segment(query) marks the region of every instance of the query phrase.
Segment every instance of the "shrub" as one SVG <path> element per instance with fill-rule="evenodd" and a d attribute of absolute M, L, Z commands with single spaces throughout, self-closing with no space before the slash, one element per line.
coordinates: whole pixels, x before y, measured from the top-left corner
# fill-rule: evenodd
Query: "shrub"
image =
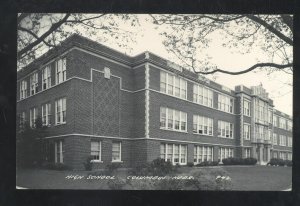
<path fill-rule="evenodd" d="M 187 165 L 189 167 L 193 167 L 194 165 L 194 163 L 190 162 L 188 162 Z"/>
<path fill-rule="evenodd" d="M 106 166 L 106 170 L 107 169 L 109 174 L 111 174 L 119 168 L 123 167 L 122 166 L 122 163 L 116 163 L 113 162 L 109 164 Z"/>
<path fill-rule="evenodd" d="M 255 165 L 257 163 L 257 159 L 253 158 L 249 157 L 251 158 L 245 158 L 244 160 L 244 164 L 247 165 Z"/>
<path fill-rule="evenodd" d="M 86 171 L 91 171 L 92 170 L 92 166 L 94 164 L 90 161 L 94 159 L 93 158 L 92 156 L 88 156 L 86 160 L 87 161 L 83 163 Z"/>
<path fill-rule="evenodd" d="M 291 167 L 292 165 L 292 161 L 290 160 L 286 160 L 285 163 L 286 166 Z"/>
<path fill-rule="evenodd" d="M 279 163 L 279 159 L 275 158 L 274 158 L 270 159 L 270 160 L 268 164 L 272 166 L 276 166 L 280 164 L 277 163 Z"/>
<path fill-rule="evenodd" d="M 257 159 L 253 158 L 248 158 L 242 159 L 244 158 L 239 158 L 229 157 L 231 158 L 226 158 L 222 160 L 223 164 L 226 165 L 255 165 L 257 163 Z"/>
<path fill-rule="evenodd" d="M 149 175 L 150 171 L 150 163 L 142 163 L 140 164 L 136 164 L 135 167 L 134 167 L 130 170 L 130 174 L 132 175 L 139 176 L 145 176 Z"/>
<path fill-rule="evenodd" d="M 285 161 L 282 159 L 278 159 L 278 165 L 281 166 L 285 166 Z"/>
<path fill-rule="evenodd" d="M 176 172 L 177 168 L 181 166 L 173 166 L 171 162 L 167 161 L 167 163 L 164 159 L 158 158 L 149 163 L 147 163 L 137 164 L 130 172 L 132 175 L 143 176 L 151 175 L 156 176 L 162 176 Z"/>
<path fill-rule="evenodd" d="M 149 173 L 155 176 L 163 176 L 172 173 L 176 171 L 176 167 L 173 166 L 171 162 L 165 160 L 160 158 L 156 158 L 158 159 L 153 160 L 150 164 L 148 168 L 149 169 Z"/>
<path fill-rule="evenodd" d="M 109 180 L 107 184 L 110 189 L 115 190 L 119 190 L 123 188 L 126 184 L 126 180 L 120 177 L 116 176 L 115 179 Z"/>
<path fill-rule="evenodd" d="M 197 167 L 208 166 L 216 166 L 220 163 L 217 161 L 206 161 L 202 162 L 196 165 Z"/>
<path fill-rule="evenodd" d="M 219 162 L 217 161 L 214 161 L 210 162 L 211 167 L 212 166 L 216 166 L 219 165 Z"/>
<path fill-rule="evenodd" d="M 285 160 L 276 158 L 272 158 L 270 161 L 269 163 L 268 161 L 268 165 L 275 166 L 292 166 L 292 161 L 290 160 Z"/>
<path fill-rule="evenodd" d="M 218 181 L 217 178 L 218 176 L 223 177 L 228 177 L 228 174 L 224 169 L 220 168 L 214 168 L 214 170 L 208 170 L 204 169 L 198 170 L 193 171 L 190 175 L 194 177 L 194 179 L 189 180 L 185 182 L 185 189 L 196 190 L 230 190 L 232 186 L 231 181 L 232 180 L 226 181 Z"/>

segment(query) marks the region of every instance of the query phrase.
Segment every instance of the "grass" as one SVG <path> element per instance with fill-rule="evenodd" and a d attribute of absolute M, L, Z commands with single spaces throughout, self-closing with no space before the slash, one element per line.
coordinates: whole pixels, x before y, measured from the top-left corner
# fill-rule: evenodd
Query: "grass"
<path fill-rule="evenodd" d="M 35 169 L 22 169 L 17 171 L 17 176 L 16 178 L 17 186 L 35 189 L 105 189 L 109 189 L 107 185 L 108 180 L 90 180 L 86 179 L 89 174 L 96 174 L 100 176 L 101 172 L 81 171 L 59 171 Z M 228 173 L 232 180 L 232 190 L 261 191 L 278 191 L 290 188 L 292 181 L 292 167 L 278 167 L 256 166 L 224 166 L 223 169 Z M 202 170 L 213 171 L 217 169 L 213 167 L 208 168 L 202 167 L 201 168 L 195 167 L 192 168 L 188 167 L 182 167 L 178 169 L 178 175 L 180 174 L 192 172 L 191 170 Z M 65 178 L 69 175 L 75 175 L 84 176 L 84 178 L 75 180 Z M 116 176 L 126 176 L 128 172 L 124 171 L 117 171 Z"/>

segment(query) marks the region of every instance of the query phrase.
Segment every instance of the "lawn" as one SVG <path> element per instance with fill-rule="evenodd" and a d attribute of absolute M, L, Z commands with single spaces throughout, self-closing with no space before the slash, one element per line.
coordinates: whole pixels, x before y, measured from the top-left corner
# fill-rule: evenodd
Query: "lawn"
<path fill-rule="evenodd" d="M 35 169 L 23 169 L 17 171 L 16 181 L 18 186 L 26 188 L 39 189 L 109 189 L 107 185 L 107 179 L 88 180 L 87 177 L 94 172 L 80 171 L 59 171 Z M 224 166 L 223 168 L 232 179 L 232 190 L 265 191 L 278 191 L 290 188 L 292 181 L 292 168 L 290 167 L 250 166 Z M 179 174 L 186 173 L 197 170 L 205 170 L 212 171 L 217 169 L 213 167 L 208 168 L 186 167 L 182 167 L 178 169 Z M 81 179 L 67 179 L 67 175 L 78 175 L 77 177 L 83 176 Z M 126 171 L 117 171 L 116 176 L 127 176 Z"/>

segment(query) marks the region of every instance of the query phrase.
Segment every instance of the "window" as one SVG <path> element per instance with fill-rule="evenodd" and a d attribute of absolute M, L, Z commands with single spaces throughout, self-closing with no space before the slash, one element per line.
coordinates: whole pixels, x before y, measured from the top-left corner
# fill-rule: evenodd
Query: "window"
<path fill-rule="evenodd" d="M 268 112 L 268 118 L 269 124 L 272 124 L 273 120 L 273 113 L 270 109 Z"/>
<path fill-rule="evenodd" d="M 222 94 L 218 94 L 218 109 L 222 111 L 233 113 L 233 98 L 231 98 Z"/>
<path fill-rule="evenodd" d="M 220 162 L 224 159 L 231 157 L 233 157 L 233 148 L 228 148 L 220 147 L 219 152 L 219 160 Z"/>
<path fill-rule="evenodd" d="M 273 133 L 273 145 L 277 145 L 278 143 L 277 138 L 277 134 L 275 133 Z"/>
<path fill-rule="evenodd" d="M 292 160 L 292 153 L 288 153 L 288 160 Z"/>
<path fill-rule="evenodd" d="M 279 158 L 285 160 L 286 160 L 286 157 L 285 152 L 279 152 Z"/>
<path fill-rule="evenodd" d="M 174 165 L 178 164 L 181 165 L 185 165 L 187 162 L 187 147 L 186 145 L 176 144 L 168 144 L 162 143 L 160 146 L 160 158 L 166 160 L 164 161 L 169 161 Z"/>
<path fill-rule="evenodd" d="M 35 95 L 33 94 L 37 93 L 38 89 L 38 74 L 37 72 L 33 74 L 30 76 L 30 87 L 31 95 Z"/>
<path fill-rule="evenodd" d="M 246 100 L 244 100 L 243 104 L 244 108 L 243 106 L 243 112 L 244 110 L 243 114 L 247 116 L 250 116 L 250 112 L 251 102 Z"/>
<path fill-rule="evenodd" d="M 256 136 L 255 134 L 256 139 L 266 140 L 270 140 L 271 136 L 270 137 L 271 133 L 269 133 L 268 127 L 266 127 L 262 125 L 255 125 L 255 132 Z"/>
<path fill-rule="evenodd" d="M 229 138 L 233 139 L 233 124 L 228 122 L 222 121 L 218 121 L 218 136 L 220 137 Z"/>
<path fill-rule="evenodd" d="M 183 79 L 172 74 L 162 71 L 160 73 L 160 90 L 161 92 L 184 99 L 186 99 L 187 91 L 187 84 L 186 80 Z"/>
<path fill-rule="evenodd" d="M 61 124 L 66 123 L 66 98 L 62 98 L 55 101 L 55 115 L 56 113 L 55 121 L 56 126 L 57 124 Z"/>
<path fill-rule="evenodd" d="M 193 132 L 199 134 L 205 135 L 209 135 L 212 136 L 213 134 L 213 119 L 206 117 L 195 115 L 193 115 Z"/>
<path fill-rule="evenodd" d="M 45 103 L 47 104 L 42 105 L 42 122 L 43 126 L 47 126 L 50 125 L 51 121 L 50 123 L 51 111 L 51 104 L 49 103 Z"/>
<path fill-rule="evenodd" d="M 273 117 L 273 125 L 274 127 L 278 127 L 278 118 L 275 114 Z"/>
<path fill-rule="evenodd" d="M 194 164 L 198 164 L 205 161 L 213 161 L 213 147 L 205 146 L 194 146 Z"/>
<path fill-rule="evenodd" d="M 244 139 L 249 140 L 250 140 L 250 125 L 248 124 L 244 124 Z"/>
<path fill-rule="evenodd" d="M 91 160 L 94 161 L 101 161 L 101 141 L 91 141 L 91 155 L 93 159 Z"/>
<path fill-rule="evenodd" d="M 27 81 L 26 80 L 22 80 L 20 84 L 20 99 L 23 99 L 27 97 Z"/>
<path fill-rule="evenodd" d="M 278 156 L 277 152 L 273 151 L 273 158 L 276 158 L 277 160 Z"/>
<path fill-rule="evenodd" d="M 22 130 L 25 126 L 26 118 L 26 114 L 27 113 L 23 112 L 19 115 L 19 126 Z"/>
<path fill-rule="evenodd" d="M 279 135 L 279 145 L 282 146 L 286 146 L 286 136 L 282 135 Z"/>
<path fill-rule="evenodd" d="M 62 58 L 64 59 L 59 59 L 59 60 L 55 62 L 56 74 L 56 84 L 58 84 L 64 82 L 66 79 L 66 58 Z"/>
<path fill-rule="evenodd" d="M 251 148 L 245 148 L 244 152 L 245 150 L 245 158 L 250 158 L 251 156 Z"/>
<path fill-rule="evenodd" d="M 292 131 L 292 121 L 288 120 L 287 123 L 287 129 L 288 131 Z"/>
<path fill-rule="evenodd" d="M 292 147 L 292 137 L 287 137 L 288 143 L 288 147 Z"/>
<path fill-rule="evenodd" d="M 121 142 L 113 142 L 112 145 L 112 162 L 117 162 L 121 161 Z"/>
<path fill-rule="evenodd" d="M 213 94 L 212 90 L 201 85 L 198 85 L 194 84 L 193 87 L 193 102 L 198 104 L 210 107 L 213 107 Z"/>
<path fill-rule="evenodd" d="M 48 66 L 46 66 L 42 71 L 42 90 L 43 90 L 47 89 L 51 87 L 51 69 L 50 65 Z"/>
<path fill-rule="evenodd" d="M 262 124 L 268 124 L 268 110 L 269 112 L 268 107 L 268 103 L 264 101 L 260 100 L 262 99 L 255 98 L 254 102 L 255 106 L 255 121 Z"/>
<path fill-rule="evenodd" d="M 173 130 L 178 131 L 187 131 L 187 113 L 176 110 L 171 109 L 169 108 L 161 107 L 160 110 L 160 128 L 165 129 Z"/>
<path fill-rule="evenodd" d="M 30 110 L 30 126 L 31 128 L 35 128 L 36 126 L 36 121 L 38 117 L 38 111 L 36 107 L 31 109 Z"/>
<path fill-rule="evenodd" d="M 55 141 L 55 163 L 63 163 L 64 149 L 64 144 L 63 140 L 58 140 L 60 141 Z"/>
<path fill-rule="evenodd" d="M 280 123 L 279 127 L 282 129 L 287 129 L 286 126 L 286 119 L 285 119 L 281 117 L 279 117 L 279 123 Z"/>

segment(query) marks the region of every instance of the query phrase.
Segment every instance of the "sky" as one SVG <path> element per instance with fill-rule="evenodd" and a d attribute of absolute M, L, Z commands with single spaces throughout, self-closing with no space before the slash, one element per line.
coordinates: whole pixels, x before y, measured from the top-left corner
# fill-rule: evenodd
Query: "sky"
<path fill-rule="evenodd" d="M 215 79 L 214 81 L 234 90 L 236 85 L 244 85 L 248 87 L 260 85 L 260 82 L 269 94 L 269 98 L 273 99 L 274 103 L 276 109 L 292 116 L 292 102 L 293 88 L 285 83 L 292 83 L 292 75 L 281 72 L 274 72 L 268 75 L 267 71 L 261 71 L 255 70 L 246 74 L 236 75 L 229 75 L 221 73 L 214 75 Z M 215 40 L 211 42 L 209 48 L 203 52 L 211 57 L 211 62 L 221 68 L 227 68 L 232 71 L 236 71 L 250 67 L 259 60 L 267 59 L 268 58 L 264 52 L 258 48 L 253 48 L 251 52 L 246 54 L 241 54 L 236 52 L 232 49 L 226 48 L 222 46 L 222 42 L 218 37 L 217 33 Z M 166 59 L 174 60 L 174 56 L 167 52 L 162 42 L 164 38 L 159 33 L 160 30 L 155 29 L 155 26 L 150 23 L 145 21 L 141 18 L 140 20 L 141 28 L 138 33 L 135 44 L 130 44 L 131 51 L 127 51 L 117 46 L 110 43 L 108 46 L 118 50 L 122 50 L 128 54 L 133 56 L 148 50 Z M 136 28 L 127 27 L 128 30 L 136 31 Z M 207 76 L 208 78 L 212 78 L 212 76 Z"/>
<path fill-rule="evenodd" d="M 102 44 L 131 56 L 134 56 L 143 52 L 148 51 L 156 54 L 164 58 L 175 62 L 176 63 L 181 63 L 170 53 L 168 53 L 163 43 L 164 37 L 160 33 L 164 31 L 168 31 L 167 27 L 163 26 L 158 27 L 145 19 L 149 15 L 138 15 L 140 25 L 134 27 L 129 23 L 124 23 L 120 21 L 118 29 L 132 32 L 132 38 L 136 41 L 132 42 L 130 41 L 126 42 L 120 37 L 118 42 L 112 37 L 99 32 L 89 36 L 87 31 L 79 27 L 80 33 L 82 35 L 97 41 Z M 239 75 L 229 75 L 221 73 L 217 73 L 214 75 L 206 75 L 206 77 L 233 90 L 238 85 L 244 85 L 248 87 L 255 86 L 262 84 L 263 86 L 269 94 L 269 98 L 273 99 L 274 103 L 276 109 L 292 116 L 292 98 L 293 94 L 292 90 L 293 88 L 286 83 L 292 83 L 292 75 L 281 72 L 274 72 L 270 74 L 265 71 L 254 70 L 254 71 Z M 211 57 L 210 63 L 219 67 L 220 68 L 232 71 L 237 71 L 245 69 L 251 66 L 259 61 L 264 62 L 269 58 L 266 53 L 259 48 L 254 46 L 249 53 L 243 54 L 237 52 L 237 49 L 224 47 L 221 33 L 214 33 L 208 48 L 200 52 Z M 72 32 L 76 28 L 64 28 Z M 126 47 L 120 47 L 120 41 L 126 45 Z M 107 20 L 100 19 L 101 23 L 105 23 L 109 24 L 109 22 L 102 22 Z M 46 20 L 43 24 L 47 24 Z"/>

